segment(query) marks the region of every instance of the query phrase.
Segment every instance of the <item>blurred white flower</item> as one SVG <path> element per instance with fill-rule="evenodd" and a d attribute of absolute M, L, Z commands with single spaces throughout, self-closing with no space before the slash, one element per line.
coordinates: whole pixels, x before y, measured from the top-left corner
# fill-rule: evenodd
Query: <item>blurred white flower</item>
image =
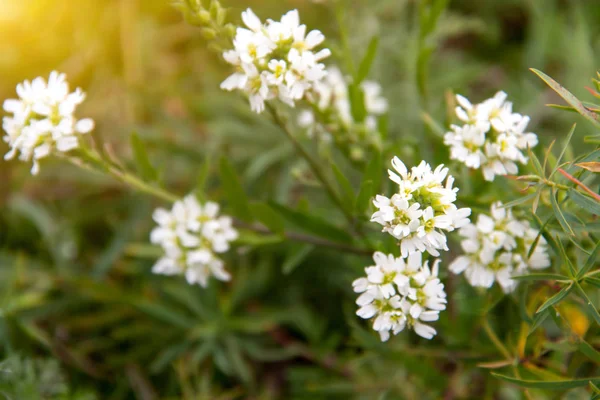
<path fill-rule="evenodd" d="M 435 261 L 431 270 L 427 261 L 422 263 L 422 253 L 411 254 L 407 259 L 399 258 L 379 252 L 375 252 L 373 258 L 376 264 L 365 269 L 367 276 L 357 279 L 353 283 L 353 288 L 356 293 L 361 293 L 356 302 L 360 307 L 357 312 L 358 316 L 365 319 L 373 319 L 373 329 L 378 332 L 382 341 L 389 340 L 390 332 L 396 335 L 407 327 L 412 329 L 419 335 L 430 340 L 436 333 L 434 328 L 424 323 L 438 320 L 440 311 L 446 308 L 446 294 L 444 290 L 444 286 L 438 278 L 438 270 L 439 260 Z"/>
<path fill-rule="evenodd" d="M 201 206 L 194 195 L 189 195 L 179 201 L 175 202 L 171 210 L 159 208 L 154 211 L 153 219 L 159 225 L 151 231 L 150 238 L 151 242 L 162 247 L 166 254 L 153 266 L 153 272 L 160 274 L 171 275 L 183 274 L 190 285 L 197 283 L 206 288 L 210 276 L 223 281 L 230 280 L 230 275 L 224 268 L 224 264 L 217 254 L 227 252 L 230 247 L 230 242 L 238 238 L 238 232 L 233 228 L 231 218 L 226 216 L 218 216 L 219 210 L 219 205 L 210 201 Z"/>
<path fill-rule="evenodd" d="M 503 92 L 498 92 L 494 97 L 478 104 L 472 105 L 469 100 L 460 95 L 455 96 L 459 105 L 456 109 L 456 116 L 466 124 L 461 126 L 451 125 L 451 131 L 446 133 L 444 140 L 445 144 L 450 147 L 450 158 L 457 160 L 474 169 L 481 169 L 485 180 L 493 182 L 495 175 L 506 175 L 519 173 L 517 163 L 527 164 L 528 158 L 525 154 L 527 149 L 536 146 L 538 142 L 537 135 L 525 131 L 529 122 L 529 117 L 512 112 L 512 103 L 506 101 L 507 95 Z"/>
<path fill-rule="evenodd" d="M 80 135 L 89 133 L 94 127 L 94 121 L 88 118 L 77 120 L 74 115 L 77 106 L 84 101 L 85 95 L 79 88 L 70 93 L 65 74 L 52 71 L 47 82 L 44 78 L 38 77 L 31 82 L 27 80 L 17 85 L 17 90 L 18 99 L 9 99 L 5 101 L 3 107 L 5 111 L 13 115 L 3 117 L 3 128 L 7 134 L 3 138 L 10 148 L 9 152 L 5 155 L 5 159 L 12 159 L 18 156 L 19 160 L 34 163 L 31 171 L 35 176 L 39 171 L 39 160 L 54 153 L 65 153 L 80 146 Z"/>
<path fill-rule="evenodd" d="M 515 219 L 510 209 L 501 208 L 503 203 L 498 202 L 491 205 L 491 215 L 479 214 L 476 224 L 469 224 L 460 229 L 459 234 L 465 239 L 460 243 L 465 254 L 458 257 L 449 266 L 450 270 L 456 274 L 464 273 L 471 286 L 490 288 L 496 280 L 504 292 L 508 293 L 515 289 L 518 282 L 512 279 L 512 275 L 522 275 L 531 270 L 543 269 L 550 265 L 547 243 L 541 236 L 531 257 L 527 257 L 529 250 L 536 238 L 538 232 L 530 226 L 529 221 Z"/>
<path fill-rule="evenodd" d="M 238 27 L 233 42 L 234 49 L 223 52 L 223 57 L 230 64 L 236 66 L 236 71 L 221 84 L 222 89 L 230 91 L 237 89 L 245 92 L 249 97 L 252 110 L 258 113 L 263 112 L 265 101 L 277 97 L 282 101 L 293 107 L 296 101 L 304 98 L 306 92 L 326 76 L 325 65 L 319 62 L 331 54 L 330 49 L 315 50 L 325 39 L 323 34 L 317 30 L 306 33 L 306 25 L 300 24 L 298 10 L 292 10 L 282 16 L 280 21 L 267 20 L 264 24 L 249 8 L 242 13 L 242 19 L 247 28 Z"/>
<path fill-rule="evenodd" d="M 363 129 L 370 133 L 377 131 L 377 120 L 388 111 L 388 101 L 382 96 L 380 83 L 372 81 L 364 81 L 359 85 L 363 95 L 363 102 L 366 115 L 363 123 L 358 123 L 352 116 L 349 92 L 348 87 L 351 83 L 351 79 L 344 76 L 338 68 L 334 66 L 327 69 L 327 75 L 321 80 L 315 83 L 314 87 L 310 94 L 309 100 L 319 111 L 322 115 L 326 116 L 326 120 L 321 122 L 328 125 L 328 129 L 322 126 L 317 128 L 324 132 L 339 129 L 347 130 L 351 128 Z M 317 121 L 312 110 L 305 110 L 298 115 L 298 122 L 301 127 L 314 129 L 314 122 Z M 312 119 L 307 118 L 308 114 L 312 115 Z"/>
<path fill-rule="evenodd" d="M 424 161 L 409 171 L 399 158 L 395 157 L 392 162 L 395 171 L 389 170 L 390 179 L 398 185 L 398 192 L 390 198 L 381 195 L 377 195 L 373 203 L 378 210 L 372 216 L 371 221 L 376 222 L 383 226 L 383 231 L 387 232 L 400 241 L 401 255 L 405 257 L 416 252 L 426 251 L 435 256 L 439 256 L 439 250 L 448 250 L 445 233 L 461 227 L 469 223 L 468 217 L 472 211 L 468 208 L 458 209 L 455 205 L 457 188 L 453 188 L 454 177 L 448 175 L 448 169 L 441 165 L 434 170 Z"/>

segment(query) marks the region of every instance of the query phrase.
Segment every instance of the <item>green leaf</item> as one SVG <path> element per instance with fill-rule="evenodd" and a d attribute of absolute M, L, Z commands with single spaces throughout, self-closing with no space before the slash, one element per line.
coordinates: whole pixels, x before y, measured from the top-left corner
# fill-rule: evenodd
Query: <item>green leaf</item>
<path fill-rule="evenodd" d="M 587 283 L 592 285 L 598 288 L 600 288 L 600 278 L 593 276 L 587 276 L 584 281 Z"/>
<path fill-rule="evenodd" d="M 284 239 L 282 235 L 276 234 L 271 235 L 259 234 L 252 231 L 240 230 L 238 239 L 236 239 L 235 243 L 242 245 L 248 245 L 256 247 L 281 243 Z"/>
<path fill-rule="evenodd" d="M 600 377 L 593 377 L 582 379 L 578 379 L 554 381 L 528 380 L 519 379 L 500 374 L 491 371 L 492 376 L 497 378 L 503 380 L 513 383 L 522 387 L 530 388 L 547 389 L 559 390 L 587 386 L 590 381 L 597 384 L 600 382 Z"/>
<path fill-rule="evenodd" d="M 190 341 L 187 340 L 180 343 L 176 343 L 176 344 L 165 349 L 160 352 L 157 357 L 150 366 L 150 371 L 153 373 L 158 373 L 163 371 L 168 365 L 182 354 L 186 352 L 191 345 Z"/>
<path fill-rule="evenodd" d="M 536 330 L 546 319 L 550 314 L 550 311 L 551 310 L 547 309 L 543 311 L 534 315 L 528 332 L 528 336 Z"/>
<path fill-rule="evenodd" d="M 560 166 L 560 164 L 566 152 L 575 130 L 576 126 L 574 123 L 571 129 L 568 134 L 564 144 L 563 143 L 563 148 L 559 156 L 556 161 L 555 166 L 555 167 L 551 173 L 550 173 L 549 177 L 552 177 L 555 172 L 557 171 Z"/>
<path fill-rule="evenodd" d="M 133 132 L 130 137 L 130 143 L 132 148 L 135 161 L 137 169 L 140 174 L 144 180 L 149 182 L 153 182 L 158 180 L 158 173 L 152 165 L 150 161 L 145 147 L 143 143 L 140 139 L 137 133 Z"/>
<path fill-rule="evenodd" d="M 373 36 L 370 41 L 365 54 L 360 64 L 356 75 L 354 81 L 355 84 L 360 84 L 368 75 L 371 68 L 377 52 L 379 41 L 379 36 Z"/>
<path fill-rule="evenodd" d="M 426 97 L 426 84 L 428 72 L 428 63 L 431 56 L 435 48 L 431 46 L 427 46 L 420 49 L 417 60 L 417 66 L 416 75 L 417 86 L 419 90 L 419 94 L 423 97 Z"/>
<path fill-rule="evenodd" d="M 582 102 L 560 84 L 544 73 L 536 69 L 530 69 L 537 75 L 579 113 L 597 127 L 600 127 L 600 117 L 587 109 L 582 103 Z"/>
<path fill-rule="evenodd" d="M 421 112 L 421 118 L 422 120 L 429 129 L 437 136 L 441 138 L 443 138 L 446 132 L 446 131 L 442 125 L 441 125 L 431 117 L 431 115 L 425 112 Z"/>
<path fill-rule="evenodd" d="M 560 207 L 556 198 L 557 194 L 557 189 L 553 188 L 550 198 L 553 210 L 556 218 L 564 231 L 571 236 L 575 235 L 571 227 L 567 221 Z"/>
<path fill-rule="evenodd" d="M 445 9 L 449 1 L 450 0 L 436 0 L 433 5 L 429 6 L 430 2 L 421 2 L 419 9 L 420 31 L 420 37 L 424 38 L 433 32 L 441 15 Z"/>
<path fill-rule="evenodd" d="M 270 201 L 270 206 L 287 220 L 299 228 L 318 236 L 341 242 L 352 242 L 352 237 L 347 232 L 330 224 L 324 220 L 318 217 L 293 210 L 285 206 Z"/>
<path fill-rule="evenodd" d="M 531 258 L 531 257 L 535 251 L 535 250 L 539 243 L 540 239 L 543 235 L 545 231 L 545 229 L 547 225 L 553 218 L 552 217 L 547 219 L 545 223 L 541 226 L 539 231 L 531 245 L 528 251 L 527 258 L 527 259 Z"/>
<path fill-rule="evenodd" d="M 600 325 L 600 314 L 587 294 L 583 289 L 578 282 L 574 282 L 577 287 L 577 288 L 580 293 L 584 298 L 586 307 L 598 325 Z"/>
<path fill-rule="evenodd" d="M 561 105 L 555 104 L 546 104 L 546 106 L 552 108 L 556 109 L 561 110 L 572 112 L 576 112 L 578 111 L 574 108 L 570 106 Z"/>
<path fill-rule="evenodd" d="M 295 247 L 293 251 L 287 256 L 282 266 L 282 270 L 283 274 L 287 275 L 291 273 L 294 269 L 302 263 L 311 252 L 315 249 L 315 245 L 309 244 L 304 245 Z"/>
<path fill-rule="evenodd" d="M 199 199 L 204 200 L 206 196 L 205 195 L 205 189 L 208 179 L 210 171 L 211 161 L 210 157 L 207 156 L 202 165 L 199 172 L 196 185 L 195 192 Z"/>
<path fill-rule="evenodd" d="M 583 339 L 580 339 L 579 346 L 579 351 L 586 355 L 589 359 L 593 361 L 598 365 L 600 365 L 600 352 L 593 347 Z"/>
<path fill-rule="evenodd" d="M 568 192 L 570 198 L 579 206 L 585 210 L 591 213 L 596 215 L 600 215 L 600 203 L 588 196 L 583 194 L 575 189 L 570 188 Z"/>
<path fill-rule="evenodd" d="M 155 318 L 176 327 L 187 329 L 191 328 L 194 324 L 194 321 L 188 317 L 178 313 L 172 309 L 146 300 L 139 300 L 132 303 L 133 306 Z"/>
<path fill-rule="evenodd" d="M 363 122 L 366 117 L 367 112 L 365 106 L 364 92 L 360 86 L 355 84 L 351 84 L 348 88 L 349 92 L 349 97 L 351 109 L 351 113 L 354 120 L 359 123 Z"/>
<path fill-rule="evenodd" d="M 554 295 L 548 299 L 540 306 L 536 312 L 536 314 L 541 312 L 554 305 L 558 303 L 566 297 L 570 292 L 573 288 L 573 284 L 572 283 L 567 286 L 564 287 L 558 292 Z"/>
<path fill-rule="evenodd" d="M 569 271 L 569 275 L 572 277 L 576 276 L 576 273 L 575 268 L 572 263 L 561 241 L 557 235 L 556 246 L 557 244 L 558 253 L 560 256 L 563 263 L 567 265 Z"/>
<path fill-rule="evenodd" d="M 220 161 L 221 183 L 226 194 L 231 207 L 233 208 L 235 215 L 245 221 L 250 222 L 252 221 L 252 215 L 249 206 L 248 200 L 244 190 L 241 184 L 238 176 L 235 170 L 229 161 L 227 157 L 222 157 Z"/>
<path fill-rule="evenodd" d="M 577 273 L 577 278 L 581 278 L 582 277 L 595 265 L 596 261 L 596 259 L 600 253 L 600 241 L 599 241 L 594 248 L 588 257 L 584 265 Z"/>
<path fill-rule="evenodd" d="M 369 205 L 370 201 L 373 196 L 373 183 L 370 179 L 362 182 L 360 190 L 355 202 L 355 211 L 357 215 L 364 215 Z"/>
<path fill-rule="evenodd" d="M 226 338 L 226 344 L 227 356 L 231 364 L 230 364 L 236 376 L 237 376 L 247 385 L 252 385 L 252 372 L 250 367 L 248 363 L 245 359 L 242 354 L 242 349 L 238 341 L 235 337 L 231 336 Z"/>
<path fill-rule="evenodd" d="M 538 176 L 542 177 L 546 176 L 543 168 L 538 158 L 535 154 L 531 149 L 529 146 L 527 150 L 528 152 L 529 158 L 531 159 L 534 169 Z"/>
<path fill-rule="evenodd" d="M 599 398 L 600 398 L 600 388 L 596 385 L 594 383 L 590 382 L 590 387 L 594 393 L 595 395 L 589 400 L 595 400 Z"/>
<path fill-rule="evenodd" d="M 339 186 L 341 188 L 344 200 L 343 202 L 349 209 L 354 202 L 355 198 L 355 194 L 351 184 L 348 178 L 344 175 L 336 164 L 332 162 L 331 167 L 333 171 Z"/>
<path fill-rule="evenodd" d="M 249 206 L 254 217 L 268 228 L 272 232 L 276 234 L 283 235 L 285 228 L 285 223 L 282 217 L 276 212 L 266 203 L 253 203 Z"/>
<path fill-rule="evenodd" d="M 378 152 L 373 152 L 371 155 L 371 159 L 367 165 L 363 175 L 361 189 L 366 181 L 371 181 L 374 192 L 379 192 L 381 187 L 383 167 L 382 155 Z"/>
<path fill-rule="evenodd" d="M 535 191 L 534 193 L 530 193 L 524 196 L 514 200 L 502 205 L 501 208 L 511 208 L 524 203 L 534 198 L 537 194 Z"/>
<path fill-rule="evenodd" d="M 512 279 L 523 281 L 550 280 L 568 280 L 570 279 L 566 276 L 558 274 L 546 273 L 531 273 L 531 274 L 516 276 L 512 276 Z"/>

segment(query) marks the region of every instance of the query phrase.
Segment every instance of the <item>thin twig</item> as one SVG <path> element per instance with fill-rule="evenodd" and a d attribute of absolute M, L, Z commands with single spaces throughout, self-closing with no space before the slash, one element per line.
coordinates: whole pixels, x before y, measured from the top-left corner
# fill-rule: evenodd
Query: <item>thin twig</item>
<path fill-rule="evenodd" d="M 559 168 L 558 171 L 560 173 L 569 180 L 577 185 L 593 197 L 596 201 L 600 202 L 600 195 L 596 193 L 593 191 L 583 183 L 573 176 L 565 171 L 561 168 Z"/>

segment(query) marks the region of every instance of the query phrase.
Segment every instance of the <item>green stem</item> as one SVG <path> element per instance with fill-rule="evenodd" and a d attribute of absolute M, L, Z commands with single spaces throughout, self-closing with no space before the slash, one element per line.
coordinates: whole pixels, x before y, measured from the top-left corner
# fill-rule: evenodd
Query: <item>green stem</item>
<path fill-rule="evenodd" d="M 312 158 L 312 157 L 304 148 L 290 130 L 286 123 L 273 106 L 267 103 L 266 105 L 277 125 L 279 125 L 284 133 L 291 142 L 299 154 L 305 159 L 316 178 L 320 181 L 332 201 L 342 212 L 348 221 L 353 226 L 354 224 L 354 219 L 350 212 L 346 208 L 334 189 L 325 176 L 319 167 L 318 162 Z"/>
<path fill-rule="evenodd" d="M 161 188 L 157 187 L 145 182 L 139 178 L 125 171 L 121 170 L 107 162 L 98 154 L 94 151 L 90 151 L 86 149 L 82 149 L 83 159 L 85 161 L 91 161 L 91 163 L 80 163 L 77 159 L 69 158 L 69 161 L 77 165 L 96 172 L 106 172 L 113 177 L 118 180 L 140 191 L 151 195 L 165 201 L 172 203 L 179 199 L 179 197 Z"/>
<path fill-rule="evenodd" d="M 488 337 L 500 353 L 508 360 L 513 358 L 508 350 L 500 340 L 489 324 L 487 317 L 484 316 L 482 320 L 482 326 Z"/>

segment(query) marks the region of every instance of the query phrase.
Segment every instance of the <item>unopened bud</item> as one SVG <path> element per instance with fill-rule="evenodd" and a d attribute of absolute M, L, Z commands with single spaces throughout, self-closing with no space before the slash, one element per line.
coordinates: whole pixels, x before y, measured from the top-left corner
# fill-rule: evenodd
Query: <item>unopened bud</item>
<path fill-rule="evenodd" d="M 209 12 L 207 10 L 203 9 L 200 9 L 197 14 L 200 22 L 204 25 L 208 25 L 209 24 L 211 20 L 211 16 Z"/>
<path fill-rule="evenodd" d="M 205 39 L 210 40 L 216 38 L 217 34 L 217 33 L 214 29 L 210 28 L 202 28 L 201 31 L 201 33 Z"/>

